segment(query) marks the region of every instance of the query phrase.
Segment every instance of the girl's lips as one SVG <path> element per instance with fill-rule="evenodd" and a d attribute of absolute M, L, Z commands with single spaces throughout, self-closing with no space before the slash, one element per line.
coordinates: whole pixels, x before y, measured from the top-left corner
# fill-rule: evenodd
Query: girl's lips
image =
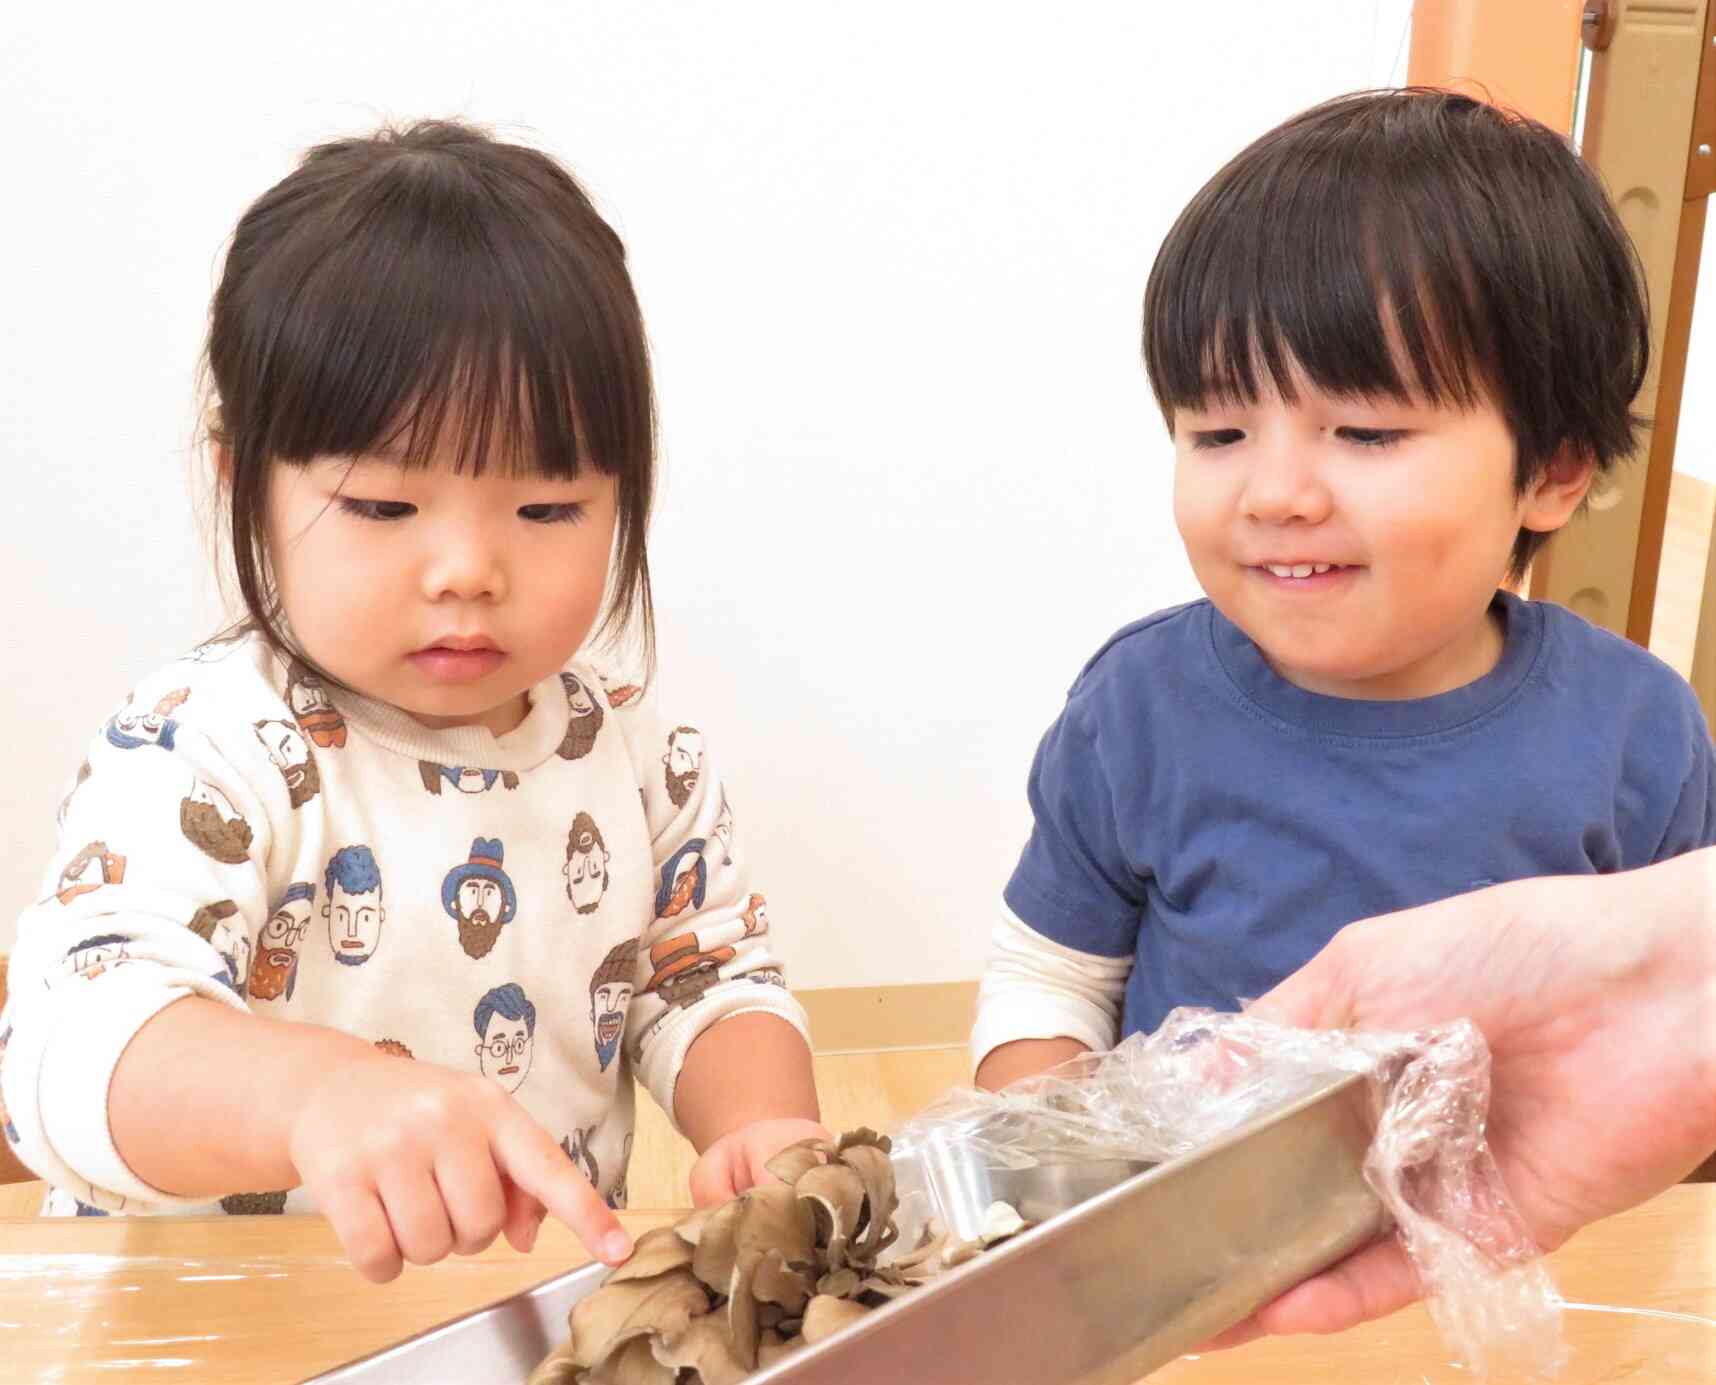
<path fill-rule="evenodd" d="M 416 669 L 430 680 L 445 683 L 464 683 L 478 680 L 490 674 L 502 664 L 506 657 L 504 652 L 495 648 L 457 649 L 442 646 L 432 646 L 417 651 L 408 656 Z"/>

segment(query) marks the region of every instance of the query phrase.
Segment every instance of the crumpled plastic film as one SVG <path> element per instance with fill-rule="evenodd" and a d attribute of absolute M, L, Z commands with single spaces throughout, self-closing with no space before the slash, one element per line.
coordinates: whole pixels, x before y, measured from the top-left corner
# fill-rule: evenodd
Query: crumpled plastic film
<path fill-rule="evenodd" d="M 1484 1136 L 1491 1084 L 1489 1051 L 1478 1029 L 1466 1021 L 1408 1033 L 1297 1030 L 1241 1014 L 1181 1007 L 1152 1034 L 1133 1036 L 1108 1053 L 1086 1055 L 996 1093 L 957 1088 L 896 1131 L 900 1145 L 952 1139 L 979 1150 L 993 1168 L 1106 1159 L 1163 1161 L 1186 1154 L 1351 1072 L 1368 1075 L 1377 1120 L 1364 1175 L 1388 1212 L 1428 1295 L 1430 1312 L 1450 1352 L 1479 1377 L 1504 1365 L 1552 1375 L 1564 1361 L 1560 1301 L 1535 1245 L 1513 1207 Z"/>

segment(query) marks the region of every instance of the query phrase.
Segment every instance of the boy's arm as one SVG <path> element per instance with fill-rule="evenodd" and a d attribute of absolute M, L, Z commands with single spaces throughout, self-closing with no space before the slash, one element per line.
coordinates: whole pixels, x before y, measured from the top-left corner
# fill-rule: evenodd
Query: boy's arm
<path fill-rule="evenodd" d="M 976 1085 L 989 1091 L 1036 1074 L 1089 1050 L 1106 1051 L 1118 1037 L 1122 996 L 1132 965 L 1132 957 L 1115 958 L 1077 951 L 1041 935 L 1005 907 L 992 935 L 991 954 L 980 986 L 978 1010 L 970 1042 Z"/>

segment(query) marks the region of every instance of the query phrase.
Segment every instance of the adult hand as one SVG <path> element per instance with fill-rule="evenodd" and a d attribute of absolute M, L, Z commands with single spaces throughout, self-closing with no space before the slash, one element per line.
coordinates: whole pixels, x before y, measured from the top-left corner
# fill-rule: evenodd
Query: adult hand
<path fill-rule="evenodd" d="M 832 1141 L 833 1135 L 817 1121 L 799 1118 L 772 1118 L 749 1122 L 717 1138 L 703 1153 L 690 1172 L 690 1189 L 695 1207 L 718 1205 L 770 1177 L 764 1165 L 777 1153 L 792 1144 L 809 1139 Z"/>
<path fill-rule="evenodd" d="M 546 1209 L 565 1221 L 597 1259 L 617 1264 L 631 1252 L 630 1239 L 599 1195 L 553 1139 L 516 1101 L 489 1078 L 367 1052 L 340 1063 L 304 1093 L 290 1127 L 288 1151 L 299 1176 L 332 1224 L 355 1267 L 368 1278 L 382 1283 L 397 1276 L 404 1261 L 427 1265 L 451 1253 L 472 1254 L 488 1246 L 503 1230 L 516 1250 L 530 1250 Z"/>
<path fill-rule="evenodd" d="M 1638 1204 L 1680 1180 L 1716 1147 L 1716 847 L 1634 872 L 1601 877 L 1555 877 L 1515 882 L 1345 927 L 1318 956 L 1257 1003 L 1253 1014 L 1298 1027 L 1406 1030 L 1468 1016 L 1483 1031 L 1493 1058 L 1487 1140 L 1525 1227 L 1544 1251 L 1554 1250 L 1585 1224 Z M 1333 1332 L 1391 1312 L 1419 1297 L 1419 1283 L 1399 1243 L 1376 1243 L 1277 1299 L 1213 1345 L 1234 1345 L 1262 1333 Z"/>

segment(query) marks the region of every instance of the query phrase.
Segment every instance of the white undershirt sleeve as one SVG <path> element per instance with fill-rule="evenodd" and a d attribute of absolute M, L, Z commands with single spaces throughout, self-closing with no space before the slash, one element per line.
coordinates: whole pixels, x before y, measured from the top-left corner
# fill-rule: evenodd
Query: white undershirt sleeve
<path fill-rule="evenodd" d="M 1011 1041 L 1032 1038 L 1070 1037 L 1097 1051 L 1109 1050 L 1118 1038 L 1123 992 L 1134 961 L 1131 957 L 1112 958 L 1074 950 L 1053 941 L 1032 929 L 1004 904 L 991 936 L 991 953 L 980 986 L 976 1018 L 971 1039 L 971 1059 L 974 1070 L 991 1050 Z"/>

